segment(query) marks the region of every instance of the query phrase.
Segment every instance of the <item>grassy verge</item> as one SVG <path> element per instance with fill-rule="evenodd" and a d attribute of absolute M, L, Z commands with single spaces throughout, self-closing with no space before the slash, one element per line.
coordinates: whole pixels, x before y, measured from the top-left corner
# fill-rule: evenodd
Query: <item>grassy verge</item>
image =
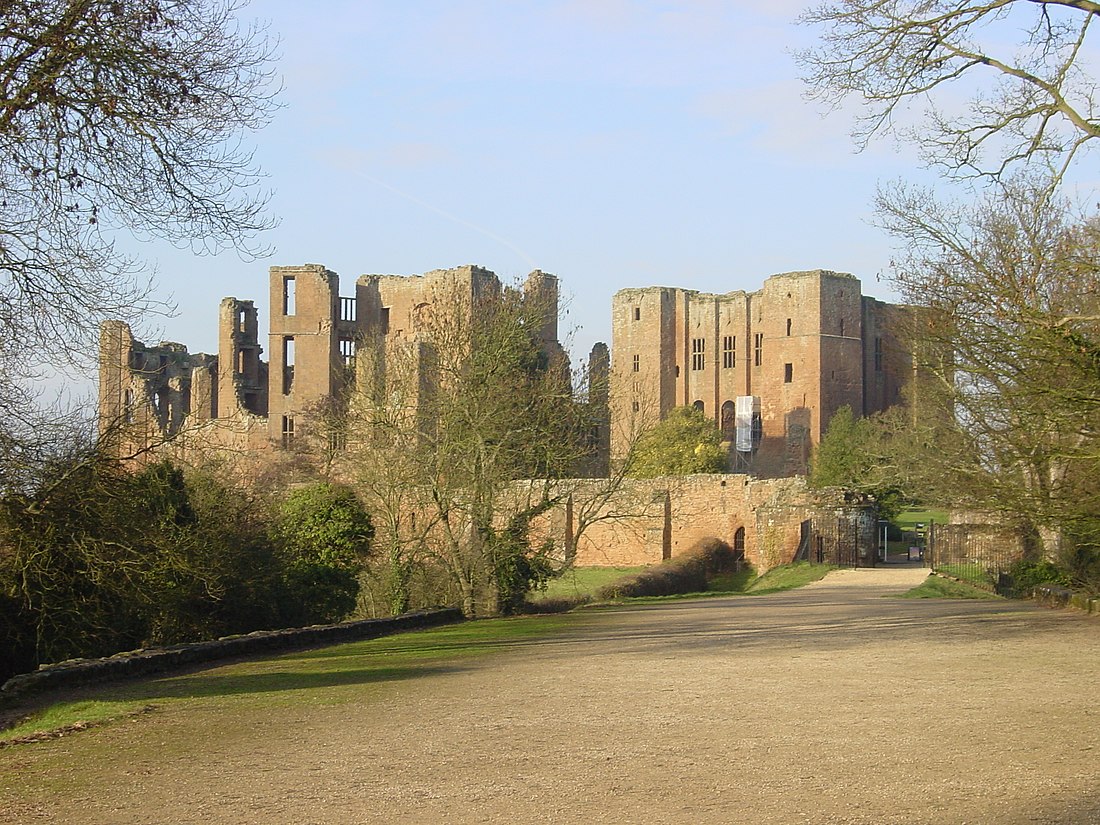
<path fill-rule="evenodd" d="M 577 617 L 548 616 L 474 621 L 456 625 L 210 668 L 199 672 L 77 690 L 63 700 L 48 701 L 26 709 L 13 727 L 0 731 L 0 744 L 34 740 L 104 724 L 179 703 L 224 702 L 228 713 L 255 707 L 273 707 L 305 702 L 363 701 L 364 692 L 381 683 L 415 678 L 459 667 L 463 660 L 530 643 L 583 621 Z"/>
<path fill-rule="evenodd" d="M 958 563 L 954 564 L 937 565 L 936 571 L 976 586 L 983 587 L 987 589 L 994 584 L 993 578 L 983 565 L 977 564 Z"/>
<path fill-rule="evenodd" d="M 832 565 L 814 564 L 800 562 L 774 568 L 758 578 L 750 567 L 740 572 L 717 575 L 711 580 L 707 591 L 658 596 L 623 597 L 610 603 L 618 604 L 653 603 L 734 595 L 743 596 L 765 595 L 797 588 L 818 580 L 836 568 Z M 593 605 L 597 607 L 610 602 L 603 602 Z"/>
<path fill-rule="evenodd" d="M 995 594 L 967 583 L 934 575 L 931 575 L 920 585 L 896 597 L 901 598 L 920 599 L 924 598 L 953 599 L 997 599 L 1002 598 Z"/>
<path fill-rule="evenodd" d="M 545 590 L 531 594 L 531 600 L 536 601 L 563 598 L 577 598 L 587 596 L 592 597 L 598 589 L 620 578 L 636 573 L 645 568 L 640 566 L 634 567 L 592 567 L 572 568 L 560 577 L 549 582 Z"/>
<path fill-rule="evenodd" d="M 836 568 L 831 565 L 798 562 L 790 565 L 785 565 L 771 569 L 749 584 L 744 592 L 749 595 L 763 595 L 797 588 L 821 579 L 828 573 Z"/>

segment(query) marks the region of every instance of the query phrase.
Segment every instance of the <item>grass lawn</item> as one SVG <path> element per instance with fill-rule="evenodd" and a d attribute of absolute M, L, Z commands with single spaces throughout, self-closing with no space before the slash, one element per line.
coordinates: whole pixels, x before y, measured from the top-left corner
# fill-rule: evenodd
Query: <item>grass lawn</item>
<path fill-rule="evenodd" d="M 920 585 L 896 597 L 916 599 L 922 598 L 973 599 L 1000 599 L 1001 597 L 986 590 L 961 582 L 935 575 L 931 575 Z"/>
<path fill-rule="evenodd" d="M 531 601 L 556 598 L 571 598 L 583 596 L 593 596 L 599 588 L 616 580 L 644 569 L 644 566 L 630 567 L 573 567 L 562 576 L 549 582 L 545 590 L 531 593 Z"/>
<path fill-rule="evenodd" d="M 946 511 L 930 509 L 906 509 L 894 519 L 894 523 L 903 530 L 914 530 L 917 524 L 922 524 L 926 526 L 930 523 L 943 524 L 948 523 L 949 515 Z"/>
<path fill-rule="evenodd" d="M 223 703 L 227 713 L 313 701 L 316 688 L 332 688 L 323 692 L 327 701 L 362 701 L 363 691 L 378 683 L 415 678 L 455 667 L 459 660 L 485 655 L 547 636 L 584 623 L 584 616 L 557 615 L 481 620 L 261 659 L 211 667 L 192 673 L 80 689 L 61 702 L 47 697 L 10 728 L 0 731 L 0 743 L 60 730 L 77 730 L 184 703 Z"/>

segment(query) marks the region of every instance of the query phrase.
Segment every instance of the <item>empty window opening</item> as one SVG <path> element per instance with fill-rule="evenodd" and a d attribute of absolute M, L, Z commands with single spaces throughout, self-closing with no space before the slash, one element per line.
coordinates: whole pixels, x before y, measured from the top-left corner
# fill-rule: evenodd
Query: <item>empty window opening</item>
<path fill-rule="evenodd" d="M 341 338 L 339 342 L 339 349 L 343 363 L 347 367 L 353 367 L 355 363 L 356 351 L 356 343 L 354 339 Z"/>
<path fill-rule="evenodd" d="M 247 316 L 245 309 L 239 309 L 237 315 L 237 330 L 242 333 L 246 331 Z"/>
<path fill-rule="evenodd" d="M 390 307 L 383 307 L 380 311 L 380 321 L 379 325 L 381 334 L 388 334 L 390 330 Z"/>
<path fill-rule="evenodd" d="M 874 368 L 876 372 L 881 372 L 883 368 L 883 349 L 881 337 L 874 337 Z"/>
<path fill-rule="evenodd" d="M 640 307 L 635 307 L 633 310 L 633 321 L 640 321 Z"/>
<path fill-rule="evenodd" d="M 237 367 L 237 373 L 242 376 L 246 371 L 246 351 L 242 349 L 238 350 Z"/>
<path fill-rule="evenodd" d="M 756 333 L 754 336 L 754 364 L 757 368 L 762 365 L 762 345 L 764 337 L 762 333 Z"/>
<path fill-rule="evenodd" d="M 696 371 L 705 369 L 705 338 L 696 338 L 692 340 L 692 369 Z"/>
<path fill-rule="evenodd" d="M 676 364 L 675 368 L 675 372 L 674 373 L 677 378 L 680 376 L 680 366 Z"/>
<path fill-rule="evenodd" d="M 735 367 L 735 356 L 736 338 L 733 336 L 723 336 L 723 368 L 727 369 Z"/>
<path fill-rule="evenodd" d="M 640 403 L 637 401 L 633 401 L 632 404 L 632 411 L 637 414 L 640 410 Z"/>
<path fill-rule="evenodd" d="M 636 354 L 633 357 L 633 372 L 640 372 L 640 355 Z"/>
<path fill-rule="evenodd" d="M 793 377 L 793 364 L 788 363 L 784 365 L 784 383 L 792 383 Z"/>
<path fill-rule="evenodd" d="M 125 423 L 134 423 L 134 412 L 133 408 L 135 395 L 133 389 L 129 388 L 124 390 L 124 409 L 123 414 Z"/>
<path fill-rule="evenodd" d="M 791 336 L 792 332 L 792 318 L 787 318 L 786 321 L 786 336 Z"/>
<path fill-rule="evenodd" d="M 839 334 L 842 338 L 845 334 L 845 324 L 844 319 L 840 319 L 839 324 Z"/>
<path fill-rule="evenodd" d="M 294 277 L 286 277 L 283 281 L 283 316 L 289 316 L 295 315 L 296 281 Z"/>
<path fill-rule="evenodd" d="M 357 320 L 357 304 L 355 298 L 341 297 L 339 300 L 339 317 L 341 321 L 353 322 Z"/>
<path fill-rule="evenodd" d="M 692 405 L 694 409 L 702 413 L 705 413 L 705 406 L 703 400 L 696 400 Z"/>
<path fill-rule="evenodd" d="M 294 441 L 295 429 L 294 417 L 285 414 L 282 418 L 282 446 L 286 448 L 290 447 Z"/>
<path fill-rule="evenodd" d="M 295 344 L 293 336 L 287 336 L 283 338 L 283 394 L 286 395 L 290 394 L 293 383 L 295 360 Z"/>

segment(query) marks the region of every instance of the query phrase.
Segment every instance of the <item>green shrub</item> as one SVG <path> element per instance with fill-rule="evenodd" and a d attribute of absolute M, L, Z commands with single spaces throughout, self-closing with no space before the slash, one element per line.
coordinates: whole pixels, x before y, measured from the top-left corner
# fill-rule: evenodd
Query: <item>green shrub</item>
<path fill-rule="evenodd" d="M 281 505 L 273 536 L 283 552 L 285 566 L 280 603 L 281 623 L 288 626 L 334 622 L 343 619 L 355 608 L 359 591 L 359 576 L 370 547 L 373 530 L 370 518 L 353 492 L 347 488 L 326 483 L 316 483 L 293 491 Z"/>
<path fill-rule="evenodd" d="M 1009 573 L 1013 580 L 1015 592 L 1019 595 L 1028 595 L 1036 586 L 1045 585 L 1053 585 L 1065 587 L 1069 587 L 1072 581 L 1068 573 L 1058 566 L 1048 561 L 1026 560 L 1016 561 L 1010 568 Z"/>

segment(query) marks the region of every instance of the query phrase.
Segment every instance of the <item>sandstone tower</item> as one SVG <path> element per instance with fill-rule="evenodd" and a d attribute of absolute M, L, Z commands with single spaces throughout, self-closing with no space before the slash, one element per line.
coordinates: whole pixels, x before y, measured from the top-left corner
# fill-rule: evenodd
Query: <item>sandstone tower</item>
<path fill-rule="evenodd" d="M 762 476 L 783 476 L 806 473 L 812 446 L 819 442 L 831 416 L 844 404 L 863 416 L 897 403 L 910 367 L 896 343 L 896 316 L 902 310 L 861 295 L 861 282 L 849 274 L 817 270 L 773 275 L 759 291 L 712 294 L 666 287 L 621 290 L 613 297 L 611 395 L 611 449 L 613 458 L 622 458 L 634 434 L 663 418 L 675 406 L 693 405 L 714 420 L 731 446 L 732 469 Z M 757 418 L 752 423 L 756 436 L 750 450 L 736 450 L 737 398 L 757 399 Z"/>

